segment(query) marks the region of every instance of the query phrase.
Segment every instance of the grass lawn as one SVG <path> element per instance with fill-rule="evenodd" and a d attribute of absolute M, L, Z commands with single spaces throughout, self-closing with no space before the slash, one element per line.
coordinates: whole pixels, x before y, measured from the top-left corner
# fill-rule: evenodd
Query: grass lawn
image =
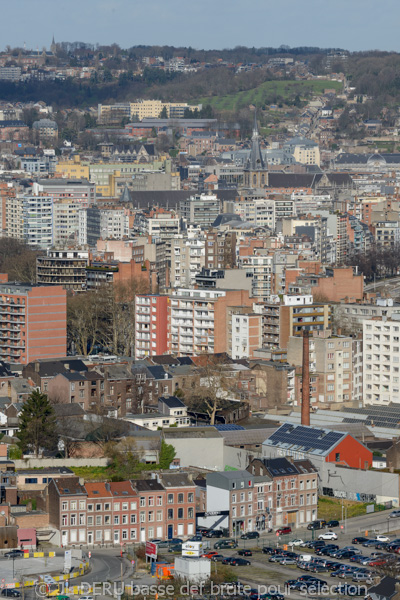
<path fill-rule="evenodd" d="M 311 93 L 317 94 L 321 93 L 326 89 L 331 89 L 342 90 L 342 85 L 339 81 L 321 80 L 300 81 L 284 80 L 277 81 L 267 81 L 256 88 L 222 96 L 201 97 L 192 103 L 201 103 L 204 105 L 210 104 L 215 109 L 221 111 L 236 111 L 242 107 L 252 104 L 259 106 L 266 104 L 273 103 L 276 96 L 283 98 L 283 100 L 293 99 L 297 94 L 302 97 Z"/>
<path fill-rule="evenodd" d="M 347 510 L 347 518 L 355 517 L 366 514 L 366 505 L 372 503 L 363 503 L 354 501 L 329 498 L 322 497 L 318 501 L 318 519 L 333 520 L 331 519 L 341 520 L 342 516 L 342 501 Z"/>
<path fill-rule="evenodd" d="M 82 477 L 86 481 L 93 481 L 102 480 L 105 478 L 109 477 L 109 467 L 71 467 L 71 469 L 78 477 Z"/>

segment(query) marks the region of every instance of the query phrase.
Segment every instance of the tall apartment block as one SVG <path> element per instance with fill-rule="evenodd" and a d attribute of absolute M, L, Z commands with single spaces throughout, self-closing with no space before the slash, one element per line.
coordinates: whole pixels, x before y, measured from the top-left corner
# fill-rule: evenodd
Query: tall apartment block
<path fill-rule="evenodd" d="M 254 305 L 255 311 L 261 313 L 263 317 L 262 322 L 262 348 L 276 349 L 279 348 L 283 349 L 287 348 L 288 342 L 290 336 L 302 336 L 304 330 L 312 331 L 322 331 L 329 328 L 330 324 L 330 305 L 327 303 L 314 303 L 312 295 L 284 295 L 281 301 L 278 296 L 275 303 L 259 303 Z"/>
<path fill-rule="evenodd" d="M 400 320 L 376 320 L 372 319 L 363 321 L 363 388 L 364 404 L 386 405 L 390 403 L 400 403 Z"/>
<path fill-rule="evenodd" d="M 247 290 L 210 290 L 178 289 L 171 295 L 169 305 L 169 321 L 168 325 L 169 345 L 169 351 L 182 355 L 197 355 L 205 352 L 210 353 L 219 353 L 228 351 L 228 334 L 227 330 L 228 316 L 228 307 L 241 306 L 252 306 L 252 301 Z"/>
<path fill-rule="evenodd" d="M 341 403 L 353 400 L 353 382 L 352 337 L 332 335 L 330 330 L 324 331 L 314 331 L 309 343 L 310 372 L 312 401 L 320 403 Z M 290 365 L 302 367 L 303 338 L 298 337 L 289 337 L 287 360 Z M 301 394 L 297 388 L 296 398 L 299 405 Z"/>
<path fill-rule="evenodd" d="M 66 356 L 66 291 L 60 286 L 39 286 L 4 282 L 0 284 L 0 359 L 9 362 L 25 364 L 37 359 L 56 358 Z"/>
<path fill-rule="evenodd" d="M 136 295 L 135 325 L 135 358 L 140 359 L 154 355 L 160 355 L 167 352 L 168 348 L 167 336 L 168 314 L 168 305 L 169 299 L 167 296 L 155 295 Z"/>

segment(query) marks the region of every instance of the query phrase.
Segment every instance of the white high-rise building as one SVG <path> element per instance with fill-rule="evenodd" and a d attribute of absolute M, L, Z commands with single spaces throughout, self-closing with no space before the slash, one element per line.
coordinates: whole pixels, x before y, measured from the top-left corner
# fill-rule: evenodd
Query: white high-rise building
<path fill-rule="evenodd" d="M 364 320 L 363 325 L 363 396 L 364 404 L 377 404 L 386 405 L 391 402 L 400 403 L 400 321 L 394 320 Z"/>

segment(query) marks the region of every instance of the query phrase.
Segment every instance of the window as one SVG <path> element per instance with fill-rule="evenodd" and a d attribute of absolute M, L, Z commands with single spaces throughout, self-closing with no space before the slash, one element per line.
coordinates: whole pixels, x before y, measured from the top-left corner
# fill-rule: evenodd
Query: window
<path fill-rule="evenodd" d="M 251 501 L 252 499 L 252 493 L 250 490 L 248 493 L 248 500 Z"/>
<path fill-rule="evenodd" d="M 148 514 L 148 521 L 150 522 L 154 521 L 154 511 L 149 511 Z"/>
<path fill-rule="evenodd" d="M 338 462 L 340 461 L 340 453 L 335 453 L 335 461 Z"/>
<path fill-rule="evenodd" d="M 123 540 L 127 540 L 128 538 L 128 534 L 127 530 L 123 530 L 122 533 L 122 538 Z"/>
<path fill-rule="evenodd" d="M 88 526 L 92 526 L 93 524 L 93 516 L 88 516 L 87 519 L 87 524 Z"/>
<path fill-rule="evenodd" d="M 95 505 L 91 504 L 88 504 L 87 506 L 87 510 L 89 511 L 93 511 L 93 506 Z"/>
<path fill-rule="evenodd" d="M 148 499 L 148 506 L 154 506 L 154 498 L 153 496 L 149 496 Z"/>
<path fill-rule="evenodd" d="M 173 494 L 168 494 L 167 499 L 168 504 L 172 504 L 173 502 Z"/>
<path fill-rule="evenodd" d="M 104 518 L 104 524 L 106 525 L 110 525 L 111 523 L 111 516 L 109 515 L 105 515 Z"/>
<path fill-rule="evenodd" d="M 67 526 L 68 524 L 68 515 L 62 515 L 62 524 L 63 526 Z"/>
<path fill-rule="evenodd" d="M 243 502 L 245 500 L 244 495 L 244 493 L 241 493 L 240 496 L 240 501 Z"/>
<path fill-rule="evenodd" d="M 157 506 L 162 506 L 162 496 L 157 496 Z"/>
<path fill-rule="evenodd" d="M 96 523 L 97 527 L 98 525 L 102 525 L 102 517 L 100 516 L 96 516 Z"/>
<path fill-rule="evenodd" d="M 130 534 L 130 536 L 131 540 L 135 540 L 137 536 L 136 531 L 137 530 L 131 529 Z"/>
<path fill-rule="evenodd" d="M 104 509 L 105 511 L 109 511 L 111 508 L 111 507 L 110 503 L 105 503 L 104 505 Z"/>
<path fill-rule="evenodd" d="M 140 497 L 140 507 L 144 507 L 146 504 L 146 498 L 144 497 Z"/>
<path fill-rule="evenodd" d="M 194 494 L 191 492 L 189 492 L 188 495 L 188 502 L 191 503 L 194 501 Z"/>
<path fill-rule="evenodd" d="M 62 502 L 62 509 L 63 511 L 68 510 L 68 502 Z M 88 507 L 89 509 L 89 506 Z"/>
<path fill-rule="evenodd" d="M 188 510 L 188 518 L 190 519 L 194 517 L 194 511 L 193 507 L 189 507 Z"/>
<path fill-rule="evenodd" d="M 240 515 L 243 516 L 245 515 L 245 508 L 242 504 L 242 506 L 240 506 Z"/>
<path fill-rule="evenodd" d="M 304 504 L 304 495 L 300 495 L 300 503 L 299 501 L 300 506 L 303 506 Z"/>
<path fill-rule="evenodd" d="M 178 496 L 178 503 L 183 503 L 184 501 L 184 495 L 183 493 L 179 493 Z"/>
<path fill-rule="evenodd" d="M 144 523 L 146 519 L 145 518 L 145 512 L 143 511 L 141 512 L 140 513 L 140 522 L 143 523 Z"/>
<path fill-rule="evenodd" d="M 184 517 L 183 508 L 178 508 L 178 513 L 177 518 L 179 519 L 183 519 Z"/>
<path fill-rule="evenodd" d="M 251 515 L 252 513 L 252 506 L 250 503 L 248 506 L 248 515 Z"/>
<path fill-rule="evenodd" d="M 85 525 L 85 514 L 80 514 L 79 517 L 79 525 Z"/>
<path fill-rule="evenodd" d="M 137 502 L 131 502 L 130 505 L 130 509 L 132 510 L 136 510 L 137 508 Z"/>
<path fill-rule="evenodd" d="M 162 512 L 163 511 L 159 510 L 158 509 L 156 519 L 159 523 L 160 522 L 163 520 L 162 516 Z"/>
<path fill-rule="evenodd" d="M 114 525 L 119 525 L 119 517 L 118 515 L 114 515 Z"/>
<path fill-rule="evenodd" d="M 131 524 L 136 524 L 137 520 L 136 522 L 136 516 L 135 514 L 131 514 L 130 516 L 130 520 Z"/>
<path fill-rule="evenodd" d="M 122 517 L 122 524 L 127 524 L 128 522 L 128 515 L 126 514 L 125 513 Z"/>
<path fill-rule="evenodd" d="M 101 511 L 102 507 L 103 506 L 99 503 L 97 504 L 96 505 L 96 511 Z"/>
<path fill-rule="evenodd" d="M 122 509 L 123 511 L 127 511 L 128 509 L 128 503 L 122 503 Z"/>
<path fill-rule="evenodd" d="M 236 494 L 232 494 L 232 503 L 236 503 Z"/>
<path fill-rule="evenodd" d="M 173 509 L 168 509 L 167 514 L 167 516 L 168 520 L 172 520 L 174 517 L 174 513 Z"/>
<path fill-rule="evenodd" d="M 72 526 L 77 524 L 77 516 L 75 514 L 70 516 L 70 525 Z"/>
<path fill-rule="evenodd" d="M 82 501 L 83 500 L 79 501 L 79 508 L 80 510 L 84 510 L 85 508 L 85 502 L 84 500 Z"/>
<path fill-rule="evenodd" d="M 76 510 L 77 508 L 77 502 L 75 501 L 71 501 L 70 504 L 70 510 Z"/>

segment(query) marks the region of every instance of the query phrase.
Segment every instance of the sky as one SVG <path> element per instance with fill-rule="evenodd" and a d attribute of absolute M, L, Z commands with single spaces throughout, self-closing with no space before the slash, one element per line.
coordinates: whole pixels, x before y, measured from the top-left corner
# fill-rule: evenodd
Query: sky
<path fill-rule="evenodd" d="M 8 25 L 2 28 L 0 40 L 0 51 L 8 45 L 22 47 L 25 42 L 28 48 L 49 47 L 54 33 L 56 42 L 67 41 L 71 42 L 78 41 L 103 44 L 117 43 L 124 49 L 138 44 L 157 45 L 192 46 L 197 49 L 213 49 L 232 48 L 239 45 L 254 47 L 309 46 L 345 48 L 351 51 L 376 49 L 400 51 L 400 37 L 397 32 L 400 19 L 400 0 L 185 0 L 91 0 L 14 0 L 1 4 L 1 20 Z"/>

